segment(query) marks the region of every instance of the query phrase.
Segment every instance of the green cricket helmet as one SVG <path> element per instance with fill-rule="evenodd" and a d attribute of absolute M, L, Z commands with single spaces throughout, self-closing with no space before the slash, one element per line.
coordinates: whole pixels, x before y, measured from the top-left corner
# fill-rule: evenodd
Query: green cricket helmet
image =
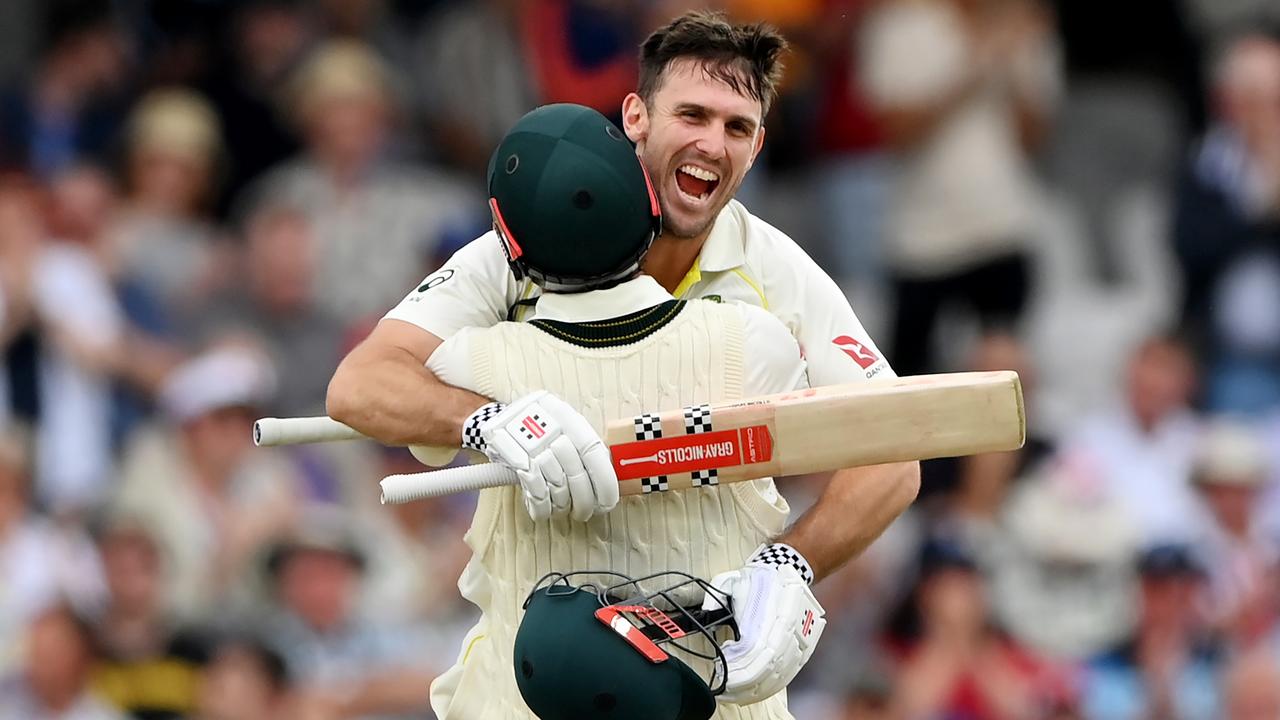
<path fill-rule="evenodd" d="M 627 137 L 610 121 L 594 109 L 572 104 L 553 104 L 540 107 L 522 117 L 498 145 L 488 167 L 488 189 L 494 225 L 516 279 L 528 276 L 551 292 L 575 292 L 610 286 L 635 274 L 645 253 L 661 230 L 661 211 L 648 176 Z"/>
<path fill-rule="evenodd" d="M 517 685 L 526 704 L 541 720 L 707 720 L 716 710 L 715 696 L 724 691 L 727 666 L 716 634 L 722 627 L 737 637 L 728 596 L 704 581 L 680 572 L 660 573 L 636 580 L 612 572 L 579 572 L 544 576 L 525 601 L 525 612 L 514 643 L 514 668 Z M 706 678 L 674 653 L 710 662 Z M 700 595 L 714 598 L 711 609 L 681 604 Z M 643 589 L 663 585 L 659 590 Z"/>

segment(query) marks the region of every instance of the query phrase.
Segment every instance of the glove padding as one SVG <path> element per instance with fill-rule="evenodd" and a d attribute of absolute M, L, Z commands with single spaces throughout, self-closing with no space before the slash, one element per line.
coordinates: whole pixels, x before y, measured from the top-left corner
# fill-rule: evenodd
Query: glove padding
<path fill-rule="evenodd" d="M 794 550 L 782 544 L 760 547 L 743 569 L 719 574 L 710 583 L 729 596 L 740 639 L 724 643 L 722 647 L 727 663 L 726 689 L 719 699 L 735 704 L 745 705 L 759 702 L 783 690 L 795 677 L 811 656 L 826 624 L 824 611 L 811 592 L 806 579 L 812 576 L 807 564 Z M 778 557 L 777 548 L 784 548 L 799 559 L 799 564 L 777 563 L 768 558 Z M 718 609 L 718 602 L 708 594 L 703 607 L 709 610 Z"/>
<path fill-rule="evenodd" d="M 493 462 L 512 468 L 518 474 L 527 511 L 535 521 L 568 513 L 574 520 L 584 521 L 613 509 L 619 500 L 619 488 L 608 448 L 586 418 L 562 400 L 545 391 L 536 391 L 505 405 L 494 403 L 481 407 L 466 420 L 463 429 L 463 446 L 482 452 Z"/>

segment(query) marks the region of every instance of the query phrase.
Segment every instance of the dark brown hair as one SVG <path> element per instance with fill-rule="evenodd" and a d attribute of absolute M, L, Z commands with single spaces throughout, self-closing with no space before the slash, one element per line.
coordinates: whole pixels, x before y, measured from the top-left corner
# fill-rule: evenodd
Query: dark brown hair
<path fill-rule="evenodd" d="M 787 48 L 787 42 L 773 26 L 765 23 L 733 24 L 721 13 L 708 11 L 690 11 L 652 33 L 641 46 L 639 94 L 646 104 L 650 104 L 667 70 L 675 60 L 692 59 L 701 62 L 704 74 L 727 85 L 736 92 L 761 102 L 762 114 L 767 114 L 776 96 L 783 69 L 780 56 Z"/>

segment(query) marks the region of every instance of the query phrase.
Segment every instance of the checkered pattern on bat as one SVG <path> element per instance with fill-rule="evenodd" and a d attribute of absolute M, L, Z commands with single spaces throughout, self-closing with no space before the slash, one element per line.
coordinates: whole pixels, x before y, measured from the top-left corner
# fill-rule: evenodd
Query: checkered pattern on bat
<path fill-rule="evenodd" d="M 645 413 L 634 417 L 634 421 L 635 435 L 637 440 L 650 440 L 662 437 L 661 421 L 658 415 L 649 413 Z"/>
<path fill-rule="evenodd" d="M 646 494 L 654 492 L 664 492 L 669 490 L 668 477 L 664 475 L 661 476 L 641 478 L 641 482 L 642 492 Z"/>
<path fill-rule="evenodd" d="M 694 487 L 712 486 L 718 484 L 718 473 L 716 467 L 703 470 L 693 470 L 691 473 L 691 480 Z"/>
<path fill-rule="evenodd" d="M 711 411 L 710 405 L 704 404 L 700 405 L 686 407 L 683 412 L 686 434 L 692 434 L 712 432 Z"/>

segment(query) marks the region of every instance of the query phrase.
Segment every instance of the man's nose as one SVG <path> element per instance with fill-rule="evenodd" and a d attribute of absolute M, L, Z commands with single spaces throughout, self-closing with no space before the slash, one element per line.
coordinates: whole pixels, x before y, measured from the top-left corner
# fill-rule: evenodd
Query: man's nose
<path fill-rule="evenodd" d="M 713 122 L 704 127 L 699 134 L 695 146 L 698 151 L 712 160 L 718 160 L 723 158 L 726 148 L 723 125 Z"/>

